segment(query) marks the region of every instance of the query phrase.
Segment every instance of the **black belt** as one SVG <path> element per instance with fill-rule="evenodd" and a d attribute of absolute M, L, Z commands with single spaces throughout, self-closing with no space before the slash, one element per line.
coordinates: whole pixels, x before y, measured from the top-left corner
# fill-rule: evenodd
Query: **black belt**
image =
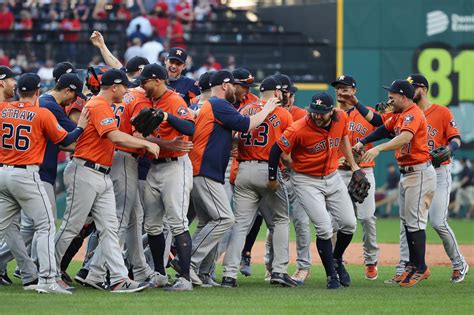
<path fill-rule="evenodd" d="M 27 165 L 13 165 L 0 163 L 0 167 L 7 166 L 11 166 L 15 168 L 27 169 Z"/>
<path fill-rule="evenodd" d="M 170 158 L 165 158 L 153 159 L 152 162 L 154 164 L 159 164 L 166 163 L 174 161 L 178 161 L 178 157 L 174 157 Z"/>
<path fill-rule="evenodd" d="M 337 168 L 340 170 L 349 171 L 353 170 L 351 168 L 351 166 L 347 165 L 343 164 L 345 165 L 341 165 Z"/>
<path fill-rule="evenodd" d="M 86 167 L 93 169 L 106 175 L 109 174 L 111 169 L 100 166 L 97 164 L 93 162 L 89 161 L 85 161 L 85 162 L 83 165 Z"/>
<path fill-rule="evenodd" d="M 124 151 L 116 149 L 115 150 L 116 152 L 120 151 L 121 152 L 128 154 L 135 158 L 138 158 L 139 156 L 138 154 Z"/>

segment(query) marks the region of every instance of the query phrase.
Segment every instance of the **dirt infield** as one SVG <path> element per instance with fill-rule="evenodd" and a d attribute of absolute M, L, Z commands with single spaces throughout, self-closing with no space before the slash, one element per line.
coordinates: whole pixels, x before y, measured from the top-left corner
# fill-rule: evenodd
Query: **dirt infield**
<path fill-rule="evenodd" d="M 427 247 L 426 258 L 427 264 L 434 266 L 450 266 L 450 261 L 446 254 L 442 245 L 437 245 L 429 244 Z M 380 252 L 379 265 L 394 265 L 398 263 L 399 257 L 399 248 L 398 244 L 379 244 L 380 248 Z M 364 265 L 362 252 L 363 254 L 362 243 L 351 243 L 344 256 L 344 259 L 350 264 Z M 252 253 L 252 262 L 257 263 L 264 263 L 265 244 L 264 241 L 257 241 L 254 246 Z M 461 250 L 467 261 L 470 265 L 474 266 L 474 245 L 461 245 Z M 296 263 L 296 242 L 290 242 L 290 263 Z M 313 264 L 321 264 L 319 257 L 316 251 L 316 247 L 313 241 L 311 249 Z M 82 261 L 84 257 L 85 249 L 84 245 L 73 260 Z"/>

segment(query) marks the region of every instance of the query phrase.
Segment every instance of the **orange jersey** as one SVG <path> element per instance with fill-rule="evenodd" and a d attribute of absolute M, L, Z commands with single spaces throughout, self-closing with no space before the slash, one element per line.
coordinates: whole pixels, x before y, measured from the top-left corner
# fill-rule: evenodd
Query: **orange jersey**
<path fill-rule="evenodd" d="M 294 122 L 306 116 L 307 115 L 307 111 L 302 108 L 299 107 L 295 105 L 293 105 L 289 111 L 292 116 Z"/>
<path fill-rule="evenodd" d="M 238 109 L 244 108 L 243 107 L 251 104 L 258 103 L 260 100 L 257 96 L 252 93 L 248 92 L 243 101 L 238 104 Z"/>
<path fill-rule="evenodd" d="M 106 137 L 107 132 L 118 130 L 113 111 L 111 106 L 102 96 L 94 96 L 86 103 L 86 107 L 90 110 L 90 119 L 89 123 L 82 134 L 77 141 L 73 156 L 79 158 L 103 165 L 104 166 L 112 166 L 113 157 L 115 146 L 113 142 Z"/>
<path fill-rule="evenodd" d="M 282 137 L 276 142 L 284 153 L 291 154 L 293 171 L 308 174 L 314 176 L 325 176 L 330 174 L 337 170 L 339 163 L 339 148 L 342 140 L 348 133 L 348 117 L 342 110 L 336 109 L 338 121 L 332 121 L 329 131 L 315 125 L 311 118 L 308 116 L 295 122 L 284 132 Z"/>
<path fill-rule="evenodd" d="M 414 103 L 401 113 L 394 115 L 385 122 L 385 128 L 397 136 L 404 131 L 407 131 L 413 134 L 413 137 L 409 143 L 404 145 L 396 150 L 395 155 L 397 161 L 400 166 L 406 166 L 419 164 L 430 161 L 431 159 L 429 152 L 427 141 L 427 122 L 425 116 L 419 107 Z"/>
<path fill-rule="evenodd" d="M 135 130 L 130 121 L 133 117 L 137 116 L 142 109 L 148 107 L 149 109 L 152 105 L 151 101 L 146 97 L 142 89 L 130 89 L 124 96 L 121 103 L 116 104 L 112 104 L 112 109 L 115 115 L 115 117 L 119 130 L 132 136 Z M 144 151 L 141 149 L 133 149 L 121 147 L 117 146 L 117 150 L 118 149 L 126 152 L 139 154 Z"/>
<path fill-rule="evenodd" d="M 17 101 L 9 103 L 0 103 L 0 127 L 1 133 L 0 156 L 0 163 L 14 165 L 42 165 L 47 142 L 48 138 L 55 144 L 60 142 L 67 136 L 67 132 L 60 126 L 55 117 L 48 109 L 39 107 L 30 103 L 25 103 Z"/>
<path fill-rule="evenodd" d="M 76 97 L 76 101 L 75 99 L 72 103 L 65 107 L 65 114 L 69 116 L 72 111 L 75 110 L 79 112 L 82 112 L 83 107 L 85 106 L 86 102 L 85 100 L 79 97 Z"/>
<path fill-rule="evenodd" d="M 288 111 L 281 107 L 276 107 L 258 127 L 246 133 L 239 133 L 238 140 L 238 161 L 257 160 L 261 160 L 268 161 L 270 150 L 274 143 L 281 137 L 283 133 L 293 122 L 292 116 Z M 259 101 L 261 102 L 251 104 L 244 107 L 240 110 L 240 113 L 245 116 L 251 116 L 261 111 L 265 103 L 264 101 Z"/>
<path fill-rule="evenodd" d="M 187 120 L 194 121 L 194 114 L 189 110 L 187 105 L 183 98 L 178 94 L 168 89 L 161 97 L 153 102 L 153 108 L 159 108 L 164 111 L 181 119 L 185 119 Z M 165 121 L 160 126 L 158 130 L 154 135 L 164 140 L 172 140 L 177 137 L 183 135 L 173 128 L 169 123 Z M 180 152 L 170 151 L 162 149 L 159 154 L 159 158 L 165 158 L 178 157 L 187 153 L 185 152 Z M 190 137 L 186 136 L 182 139 L 185 141 L 189 141 Z"/>
<path fill-rule="evenodd" d="M 460 137 L 460 134 L 453 116 L 451 112 L 447 107 L 435 104 L 432 104 L 430 108 L 424 112 L 427 121 L 428 127 L 428 146 L 430 151 L 435 149 L 442 145 L 446 146 L 449 144 L 449 140 L 454 137 Z"/>

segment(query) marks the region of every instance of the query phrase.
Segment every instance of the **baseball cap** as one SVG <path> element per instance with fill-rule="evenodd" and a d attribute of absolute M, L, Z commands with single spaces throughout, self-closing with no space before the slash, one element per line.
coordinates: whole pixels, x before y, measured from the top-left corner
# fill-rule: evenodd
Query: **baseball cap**
<path fill-rule="evenodd" d="M 281 82 L 281 90 L 285 92 L 290 92 L 291 88 L 293 85 L 291 80 L 289 76 L 282 74 L 275 74 L 273 77 L 277 79 L 277 80 Z"/>
<path fill-rule="evenodd" d="M 280 81 L 273 76 L 272 76 L 265 78 L 261 83 L 259 89 L 261 92 L 265 91 L 280 90 L 282 89 L 282 85 L 281 81 Z"/>
<path fill-rule="evenodd" d="M 174 60 L 176 60 L 184 64 L 186 62 L 187 56 L 187 51 L 182 48 L 178 47 L 175 47 L 171 48 L 168 54 L 167 59 Z"/>
<path fill-rule="evenodd" d="M 147 64 L 143 69 L 139 77 L 138 76 L 138 80 L 143 81 L 151 79 L 157 79 L 164 80 L 168 79 L 168 74 L 166 70 L 163 66 L 162 66 L 155 63 L 151 64 Z"/>
<path fill-rule="evenodd" d="M 83 99 L 86 99 L 85 95 L 82 92 L 83 86 L 83 82 L 76 74 L 70 73 L 66 73 L 60 77 L 57 83 L 58 86 L 62 88 L 69 88 L 75 92 L 75 94 Z"/>
<path fill-rule="evenodd" d="M 425 76 L 422 75 L 417 73 L 412 73 L 414 74 L 410 74 L 410 75 L 407 79 L 407 81 L 411 83 L 415 88 L 418 87 L 424 87 L 429 88 L 429 84 L 428 81 Z"/>
<path fill-rule="evenodd" d="M 41 78 L 36 74 L 32 73 L 26 73 L 22 75 L 21 75 L 17 83 L 18 90 L 24 92 L 33 91 L 37 90 L 41 87 L 40 82 L 41 82 Z"/>
<path fill-rule="evenodd" d="M 2 80 L 14 77 L 17 74 L 12 71 L 9 67 L 5 66 L 0 66 L 0 80 Z"/>
<path fill-rule="evenodd" d="M 123 71 L 115 69 L 110 69 L 103 74 L 101 78 L 100 85 L 103 86 L 111 86 L 115 84 L 120 84 L 124 85 L 128 87 L 132 87 L 134 86 L 128 79 L 126 75 Z"/>
<path fill-rule="evenodd" d="M 350 76 L 346 75 L 342 75 L 338 77 L 337 80 L 331 83 L 331 86 L 335 87 L 336 85 L 340 84 L 356 88 L 356 83 L 355 79 Z"/>
<path fill-rule="evenodd" d="M 395 93 L 403 95 L 410 99 L 413 99 L 415 93 L 413 85 L 409 82 L 405 80 L 396 80 L 394 81 L 393 81 L 390 87 L 384 86 L 383 87 L 384 89 L 393 93 Z"/>
<path fill-rule="evenodd" d="M 221 85 L 224 83 L 229 83 L 234 84 L 235 80 L 232 73 L 230 71 L 226 70 L 219 70 L 212 74 L 210 78 L 210 87 L 213 87 Z"/>
<path fill-rule="evenodd" d="M 210 89 L 210 77 L 216 72 L 214 71 L 209 71 L 204 73 L 199 77 L 198 84 L 198 85 L 201 91 L 204 91 Z"/>
<path fill-rule="evenodd" d="M 76 73 L 81 69 L 76 69 L 76 68 L 72 63 L 68 62 L 60 62 L 54 67 L 53 72 L 53 78 L 56 82 L 63 74 L 68 73 Z"/>
<path fill-rule="evenodd" d="M 244 68 L 238 68 L 233 71 L 232 72 L 233 75 L 235 80 L 235 84 L 238 84 L 245 87 L 255 87 L 258 85 L 254 83 L 254 78 L 250 72 L 250 71 Z"/>
<path fill-rule="evenodd" d="M 312 96 L 312 100 L 307 110 L 311 113 L 321 114 L 325 114 L 331 111 L 334 107 L 334 102 L 332 96 L 325 92 L 321 92 L 323 93 L 317 93 Z"/>
<path fill-rule="evenodd" d="M 126 64 L 126 66 L 125 68 L 127 73 L 134 72 L 144 68 L 145 66 L 149 64 L 149 63 L 148 59 L 143 57 L 138 56 L 134 56 L 136 57 L 132 57 Z"/>

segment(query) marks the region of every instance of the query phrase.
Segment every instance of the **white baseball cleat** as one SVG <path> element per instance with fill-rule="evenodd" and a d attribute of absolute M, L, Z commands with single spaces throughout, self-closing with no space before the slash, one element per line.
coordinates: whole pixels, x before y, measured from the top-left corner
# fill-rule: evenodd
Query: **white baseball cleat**
<path fill-rule="evenodd" d="M 62 294 L 71 294 L 73 293 L 67 290 L 66 290 L 59 285 L 55 282 L 54 283 L 38 284 L 35 290 L 39 293 L 43 293 Z"/>
<path fill-rule="evenodd" d="M 133 293 L 142 291 L 148 288 L 149 286 L 148 282 L 144 282 L 140 283 L 126 278 L 111 286 L 111 292 L 114 293 Z"/>
<path fill-rule="evenodd" d="M 187 280 L 183 277 L 179 277 L 172 286 L 165 287 L 164 290 L 167 291 L 191 291 L 193 290 L 193 286 L 191 282 Z"/>
<path fill-rule="evenodd" d="M 467 263 L 465 262 L 462 269 L 460 270 L 453 270 L 453 272 L 451 278 L 451 282 L 456 283 L 462 282 L 465 278 L 465 277 L 469 270 L 469 267 Z"/>
<path fill-rule="evenodd" d="M 165 287 L 167 284 L 168 286 L 168 276 L 160 274 L 159 272 L 155 272 L 154 274 L 150 276 L 150 280 L 148 282 L 150 287 L 152 288 L 156 288 Z"/>

